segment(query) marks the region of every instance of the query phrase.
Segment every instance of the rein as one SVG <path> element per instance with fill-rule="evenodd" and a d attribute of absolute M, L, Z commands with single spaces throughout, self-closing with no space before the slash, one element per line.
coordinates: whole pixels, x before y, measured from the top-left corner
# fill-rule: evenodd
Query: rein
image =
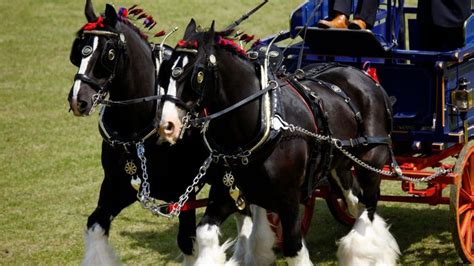
<path fill-rule="evenodd" d="M 157 100 L 170 101 L 176 104 L 182 108 L 188 111 L 190 109 L 182 100 L 175 96 L 171 95 L 152 95 L 154 96 L 149 96 L 131 99 L 121 101 L 117 101 L 105 99 L 102 99 L 98 101 L 99 103 L 109 107 L 118 106 L 118 107 L 123 106 L 127 106 L 129 105 L 143 103 Z"/>
<path fill-rule="evenodd" d="M 189 121 L 193 126 L 197 127 L 201 127 L 212 120 L 220 117 L 237 109 L 250 103 L 264 95 L 270 91 L 274 90 L 275 89 L 279 86 L 277 82 L 272 80 L 273 81 L 269 81 L 270 85 L 254 94 L 253 94 L 234 104 L 216 113 L 209 115 L 205 117 L 201 118 L 190 119 Z M 183 128 L 185 127 L 184 125 Z"/>

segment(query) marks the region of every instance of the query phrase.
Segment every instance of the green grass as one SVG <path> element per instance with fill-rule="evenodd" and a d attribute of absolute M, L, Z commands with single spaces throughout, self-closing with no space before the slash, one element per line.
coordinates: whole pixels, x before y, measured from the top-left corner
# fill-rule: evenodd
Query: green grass
<path fill-rule="evenodd" d="M 74 34 L 85 22 L 83 11 L 83 1 L 35 0 L 0 1 L 2 16 L 0 43 L 0 185 L 0 265 L 79 265 L 83 252 L 83 235 L 87 217 L 95 207 L 102 178 L 102 170 L 100 166 L 100 137 L 97 130 L 97 117 L 85 118 L 75 118 L 68 111 L 67 97 L 76 69 L 69 62 L 69 50 Z M 447 206 L 432 207 L 415 204 L 395 204 L 381 203 L 380 214 L 393 224 L 392 229 L 403 253 L 401 264 L 429 264 L 433 265 L 459 263 L 449 232 Z M 179 252 L 175 243 L 177 228 L 176 220 L 155 217 L 136 204 L 124 211 L 113 223 L 110 240 L 126 265 L 149 265 L 174 264 L 179 262 Z M 174 1 L 157 0 L 140 2 L 159 22 L 157 30 L 179 26 L 182 30 L 192 16 L 203 26 L 208 26 L 214 18 L 217 22 L 217 28 L 225 26 L 254 6 L 256 1 L 205 0 Z M 336 264 L 335 254 L 336 248 L 335 241 L 349 230 L 336 222 L 330 215 L 323 202 L 319 199 L 307 241 L 313 261 L 326 265 Z M 287 27 L 290 12 L 301 1 L 272 0 L 265 8 L 241 27 L 250 33 L 265 37 Z M 235 236 L 234 222 L 229 219 L 223 227 L 223 239 Z M 96 11 L 102 11 L 105 1 L 94 1 Z M 182 35 L 182 31 L 173 36 L 168 43 L 174 44 Z M 116 4 L 127 6 L 138 2 L 126 0 Z M 391 185 L 386 190 L 399 191 L 398 185 Z M 283 263 L 280 255 L 279 264 Z"/>

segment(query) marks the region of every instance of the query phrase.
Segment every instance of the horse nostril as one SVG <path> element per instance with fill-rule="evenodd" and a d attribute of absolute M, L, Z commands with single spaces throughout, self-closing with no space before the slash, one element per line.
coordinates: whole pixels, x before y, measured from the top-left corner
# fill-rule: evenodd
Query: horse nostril
<path fill-rule="evenodd" d="M 174 123 L 170 122 L 167 122 L 164 126 L 164 132 L 168 134 L 174 133 L 173 132 L 175 127 Z"/>
<path fill-rule="evenodd" d="M 77 104 L 79 109 L 81 110 L 85 110 L 87 107 L 88 103 L 85 101 L 78 101 L 78 102 Z"/>

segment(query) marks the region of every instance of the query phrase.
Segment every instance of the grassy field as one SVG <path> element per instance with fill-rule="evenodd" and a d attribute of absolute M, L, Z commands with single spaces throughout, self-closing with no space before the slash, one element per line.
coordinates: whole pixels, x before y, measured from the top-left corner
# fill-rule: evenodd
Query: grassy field
<path fill-rule="evenodd" d="M 97 129 L 97 117 L 85 118 L 75 118 L 68 111 L 67 97 L 76 69 L 69 62 L 69 50 L 75 33 L 85 22 L 83 11 L 83 1 L 43 0 L 21 0 L 11 1 L 1 0 L 2 17 L 0 43 L 0 184 L 0 265 L 79 265 L 83 252 L 83 235 L 87 217 L 95 207 L 102 178 L 102 170 L 100 166 L 100 139 Z M 447 206 L 432 207 L 415 204 L 394 204 L 382 203 L 379 212 L 393 224 L 392 231 L 399 242 L 402 253 L 401 264 L 434 265 L 456 264 L 460 262 L 455 252 L 449 231 Z M 136 204 L 124 211 L 113 223 L 110 240 L 126 265 L 151 265 L 176 264 L 181 260 L 175 242 L 177 227 L 176 220 L 154 217 Z M 174 26 L 185 27 L 190 18 L 194 17 L 202 25 L 207 26 L 215 18 L 219 29 L 255 5 L 255 0 L 202 0 L 177 1 L 159 0 L 138 2 L 126 0 L 115 4 L 127 6 L 138 3 L 155 16 L 159 23 L 156 29 L 169 29 Z M 307 241 L 313 261 L 323 265 L 335 264 L 336 241 L 349 230 L 335 221 L 329 213 L 323 202 L 319 199 Z M 287 28 L 290 11 L 303 1 L 272 0 L 263 11 L 241 26 L 250 33 L 263 37 Z M 234 222 L 230 219 L 224 226 L 223 239 L 235 235 Z M 96 11 L 102 11 L 106 0 L 94 1 Z M 397 185 L 390 185 L 383 190 L 398 191 Z M 174 44 L 183 32 L 173 36 L 169 43 Z M 283 264 L 281 257 L 276 264 Z"/>

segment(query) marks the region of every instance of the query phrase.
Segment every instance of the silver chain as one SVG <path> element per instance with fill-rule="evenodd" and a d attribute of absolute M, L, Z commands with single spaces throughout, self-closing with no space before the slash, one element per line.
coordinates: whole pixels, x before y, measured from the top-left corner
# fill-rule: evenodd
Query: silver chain
<path fill-rule="evenodd" d="M 206 173 L 213 159 L 213 155 L 211 153 L 209 156 L 204 162 L 202 166 L 199 169 L 197 176 L 193 180 L 192 184 L 187 187 L 185 193 L 179 197 L 179 201 L 173 205 L 172 211 L 168 213 L 169 204 L 163 201 L 150 197 L 150 183 L 148 182 L 148 178 L 147 168 L 146 164 L 147 160 L 145 156 L 145 150 L 143 142 L 136 143 L 137 155 L 140 160 L 141 164 L 142 174 L 142 180 L 141 191 L 139 194 L 139 200 L 143 208 L 150 210 L 154 215 L 170 218 L 174 216 L 179 216 L 182 208 L 189 198 L 189 194 L 194 191 L 195 187 L 199 184 L 202 178 Z"/>
<path fill-rule="evenodd" d="M 168 207 L 169 204 L 163 201 L 150 197 L 150 184 L 148 181 L 147 165 L 146 167 L 147 160 L 145 156 L 145 150 L 143 142 L 136 143 L 137 155 L 140 160 L 141 164 L 142 174 L 142 182 L 141 191 L 138 198 L 143 208 L 147 209 L 155 215 L 158 216 L 162 216 L 170 218 L 172 216 L 167 213 Z"/>
<path fill-rule="evenodd" d="M 414 178 L 402 175 L 399 167 L 395 167 L 395 172 L 376 168 L 366 163 L 358 158 L 347 150 L 342 147 L 342 143 L 340 139 L 333 138 L 329 136 L 315 133 L 301 127 L 290 124 L 283 120 L 279 117 L 277 117 L 282 124 L 281 128 L 288 131 L 293 132 L 297 131 L 303 134 L 314 138 L 318 140 L 328 142 L 339 150 L 347 157 L 353 161 L 360 166 L 366 169 L 377 173 L 382 175 L 389 176 L 395 176 L 403 180 L 413 182 L 427 182 L 452 171 L 449 169 L 440 169 L 432 175 L 426 177 L 418 178 Z"/>
<path fill-rule="evenodd" d="M 173 209 L 170 213 L 170 216 L 179 216 L 182 208 L 189 198 L 189 194 L 194 191 L 194 188 L 199 184 L 202 177 L 205 176 L 208 169 L 212 161 L 213 156 L 211 152 L 208 158 L 204 161 L 203 165 L 199 168 L 198 174 L 196 176 L 193 180 L 192 184 L 187 187 L 185 193 L 179 197 L 179 200 L 175 205 Z"/>

